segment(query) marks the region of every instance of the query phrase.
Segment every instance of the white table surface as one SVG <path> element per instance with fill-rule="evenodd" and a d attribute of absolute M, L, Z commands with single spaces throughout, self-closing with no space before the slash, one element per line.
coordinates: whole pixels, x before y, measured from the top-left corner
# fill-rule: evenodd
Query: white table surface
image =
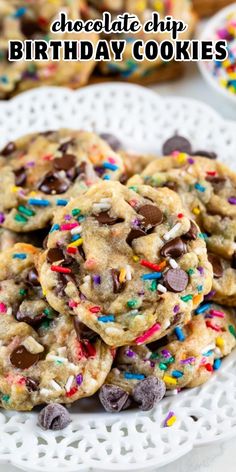
<path fill-rule="evenodd" d="M 235 472 L 236 456 L 235 438 L 224 444 L 218 443 L 207 447 L 197 448 L 186 456 L 167 466 L 158 469 L 158 472 L 209 472 L 222 472 L 222 468 L 228 472 Z M 217 111 L 223 115 L 227 119 L 236 120 L 236 107 L 225 101 L 225 99 L 217 95 L 202 79 L 196 64 L 188 64 L 186 67 L 186 73 L 184 78 L 170 83 L 151 87 L 155 91 L 162 95 L 173 95 L 194 98 L 212 106 Z M 9 465 L 0 465 L 0 472 L 19 472 L 19 470 Z M 50 472 L 48 469 L 44 472 Z"/>

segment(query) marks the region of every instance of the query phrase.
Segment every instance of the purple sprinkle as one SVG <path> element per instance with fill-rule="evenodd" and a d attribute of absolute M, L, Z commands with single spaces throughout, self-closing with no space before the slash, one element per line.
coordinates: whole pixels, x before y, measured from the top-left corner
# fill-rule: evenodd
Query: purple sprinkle
<path fill-rule="evenodd" d="M 175 305 L 173 310 L 175 314 L 178 313 L 180 308 L 179 305 Z"/>
<path fill-rule="evenodd" d="M 188 158 L 188 163 L 190 164 L 194 164 L 195 160 L 192 158 Z"/>
<path fill-rule="evenodd" d="M 136 220 L 135 218 L 132 222 L 132 227 L 135 228 L 139 228 L 141 223 L 141 221 L 140 220 L 136 218 Z"/>
<path fill-rule="evenodd" d="M 236 197 L 230 197 L 228 200 L 229 203 L 233 205 L 236 205 Z"/>
<path fill-rule="evenodd" d="M 150 361 L 150 367 L 153 368 L 155 367 L 155 363 L 152 361 Z"/>
<path fill-rule="evenodd" d="M 215 290 L 211 290 L 209 293 L 204 296 L 204 300 L 210 299 L 211 298 L 215 296 L 216 292 Z"/>
<path fill-rule="evenodd" d="M 174 412 L 172 411 L 170 411 L 164 421 L 164 427 L 167 427 L 167 423 L 169 419 L 170 419 L 174 416 Z"/>
<path fill-rule="evenodd" d="M 196 269 L 201 273 L 199 274 L 203 275 L 204 271 L 204 268 L 200 266 Z"/>
<path fill-rule="evenodd" d="M 127 349 L 125 352 L 126 356 L 131 358 L 135 356 L 135 354 L 131 349 Z"/>
<path fill-rule="evenodd" d="M 78 374 L 76 377 L 76 382 L 79 387 L 82 383 L 83 381 L 83 375 L 82 374 Z"/>
<path fill-rule="evenodd" d="M 184 359 L 179 362 L 182 364 L 190 364 L 194 362 L 195 362 L 195 357 L 191 357 Z"/>
<path fill-rule="evenodd" d="M 101 284 L 101 279 L 100 275 L 95 275 L 97 274 L 93 275 L 92 276 L 92 277 L 94 284 Z"/>
<path fill-rule="evenodd" d="M 163 356 L 163 357 L 167 358 L 171 357 L 171 355 L 170 351 L 169 351 L 165 349 L 164 348 L 161 352 L 161 353 Z"/>
<path fill-rule="evenodd" d="M 5 217 L 4 213 L 1 212 L 0 215 L 0 224 L 1 224 L 5 221 Z"/>
<path fill-rule="evenodd" d="M 30 162 L 26 163 L 26 167 L 34 167 L 35 165 L 35 161 L 28 161 Z"/>
<path fill-rule="evenodd" d="M 70 221 L 72 217 L 70 216 L 72 215 L 68 215 L 68 214 L 64 216 L 64 220 L 69 221 Z"/>

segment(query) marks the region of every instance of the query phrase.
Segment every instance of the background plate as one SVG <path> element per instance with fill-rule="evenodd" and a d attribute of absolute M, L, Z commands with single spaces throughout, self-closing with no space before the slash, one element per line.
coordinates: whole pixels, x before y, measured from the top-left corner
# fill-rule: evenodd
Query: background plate
<path fill-rule="evenodd" d="M 213 375 L 210 381 L 202 387 L 182 392 L 176 396 L 167 397 L 151 412 L 145 413 L 134 410 L 112 415 L 103 412 L 95 399 L 85 400 L 79 402 L 71 408 L 72 422 L 64 432 L 44 432 L 37 425 L 37 413 L 0 412 L 0 462 L 10 462 L 23 470 L 45 472 L 75 472 L 92 470 L 127 471 L 146 471 L 168 463 L 187 453 L 195 446 L 209 443 L 236 435 L 236 351 L 224 361 L 220 371 Z M 0 147 L 10 140 L 30 132 L 67 127 L 114 133 L 128 150 L 160 154 L 163 142 L 177 131 L 191 140 L 194 150 L 201 149 L 215 151 L 221 160 L 236 170 L 236 123 L 222 120 L 219 115 L 203 103 L 179 98 L 162 98 L 147 89 L 132 85 L 106 83 L 89 87 L 76 91 L 53 87 L 36 89 L 20 95 L 8 102 L 0 102 Z M 170 410 L 176 414 L 178 421 L 170 428 L 163 428 L 163 421 Z"/>

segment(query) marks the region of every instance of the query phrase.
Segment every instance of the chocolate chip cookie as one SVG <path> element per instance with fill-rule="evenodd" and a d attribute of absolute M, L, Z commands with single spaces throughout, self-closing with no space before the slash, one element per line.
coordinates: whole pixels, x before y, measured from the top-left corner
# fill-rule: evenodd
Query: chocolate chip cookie
<path fill-rule="evenodd" d="M 184 214 L 178 195 L 166 188 L 156 190 L 148 186 L 139 186 L 138 193 L 116 182 L 103 182 L 94 186 L 81 198 L 75 199 L 67 205 L 55 220 L 47 242 L 47 249 L 39 259 L 40 280 L 46 297 L 52 307 L 62 313 L 71 313 L 87 326 L 99 334 L 108 345 L 119 346 L 131 343 L 139 345 L 162 337 L 179 323 L 184 324 L 189 320 L 192 309 L 200 304 L 205 294 L 212 288 L 212 269 L 207 259 L 205 242 L 200 233 L 198 227 Z"/>
<path fill-rule="evenodd" d="M 35 266 L 35 260 L 39 254 L 39 250 L 28 244 L 18 243 L 12 248 L 0 254 L 0 403 L 3 408 L 19 410 L 31 410 L 35 405 L 52 402 L 70 403 L 83 397 L 92 395 L 103 383 L 111 367 L 113 356 L 113 352 L 100 340 L 98 336 L 73 317 L 66 317 L 58 313 L 49 306 L 43 294 Z"/>
<path fill-rule="evenodd" d="M 43 228 L 49 224 L 56 210 L 60 209 L 67 204 L 71 197 L 80 195 L 96 182 L 103 179 L 119 180 L 124 170 L 122 160 L 110 147 L 107 143 L 91 132 L 62 129 L 58 131 L 31 134 L 9 143 L 1 150 L 0 155 L 4 160 L 4 164 L 1 168 L 0 183 L 1 187 L 0 198 L 0 223 L 2 227 L 18 232 L 25 232 Z"/>

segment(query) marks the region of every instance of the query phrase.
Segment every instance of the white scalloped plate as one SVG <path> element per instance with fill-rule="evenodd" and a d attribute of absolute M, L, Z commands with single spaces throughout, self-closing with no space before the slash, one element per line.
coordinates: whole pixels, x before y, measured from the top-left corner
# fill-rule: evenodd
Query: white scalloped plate
<path fill-rule="evenodd" d="M 37 412 L 23 413 L 0 411 L 0 462 L 9 462 L 23 470 L 43 472 L 47 470 L 51 472 L 85 472 L 89 470 L 99 471 L 146 471 L 171 462 L 190 451 L 194 446 L 206 444 L 236 436 L 236 351 L 224 361 L 220 371 L 214 374 L 209 382 L 202 387 L 182 392 L 178 395 L 166 398 L 152 412 L 146 413 L 134 410 L 112 415 L 103 412 L 95 399 L 83 400 L 71 408 L 72 422 L 66 430 L 59 432 L 44 432 L 37 425 Z M 162 98 L 149 90 L 137 86 L 120 84 L 104 84 L 85 88 L 76 92 L 61 88 L 43 88 L 30 91 L 20 95 L 8 102 L 0 102 L 0 146 L 4 145 L 7 141 L 29 132 L 63 127 L 82 128 L 99 132 L 111 132 L 121 139 L 125 147 L 132 150 L 160 154 L 163 142 L 177 131 L 191 140 L 194 148 L 216 151 L 221 160 L 236 169 L 236 123 L 223 121 L 217 113 L 203 103 L 179 98 Z M 174 411 L 178 419 L 171 428 L 163 428 L 163 421 L 170 410 Z"/>

